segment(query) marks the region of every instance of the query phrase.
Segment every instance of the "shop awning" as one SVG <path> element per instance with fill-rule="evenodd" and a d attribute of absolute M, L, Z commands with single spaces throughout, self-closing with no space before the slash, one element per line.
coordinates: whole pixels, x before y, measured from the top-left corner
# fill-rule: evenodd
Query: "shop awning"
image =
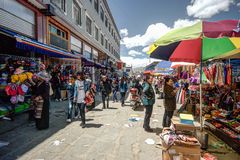
<path fill-rule="evenodd" d="M 98 68 L 107 68 L 105 66 L 99 63 L 96 63 L 95 61 L 95 67 Z"/>
<path fill-rule="evenodd" d="M 93 60 L 88 59 L 84 57 L 82 57 L 82 61 L 84 66 L 89 67 L 94 67 L 95 64 Z"/>
<path fill-rule="evenodd" d="M 0 32 L 7 35 L 11 36 L 16 39 L 16 48 L 22 49 L 25 50 L 30 51 L 41 54 L 47 55 L 51 57 L 66 58 L 80 58 L 80 57 L 69 52 L 59 49 L 55 47 L 53 47 L 29 38 L 18 34 L 18 33 L 5 29 L 0 27 Z"/>

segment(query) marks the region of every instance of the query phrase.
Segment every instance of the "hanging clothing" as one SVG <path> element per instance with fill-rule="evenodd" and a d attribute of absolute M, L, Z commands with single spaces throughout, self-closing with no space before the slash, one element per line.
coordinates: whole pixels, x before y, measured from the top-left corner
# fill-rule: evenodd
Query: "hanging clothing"
<path fill-rule="evenodd" d="M 220 86 L 223 86 L 224 84 L 224 75 L 223 71 L 224 73 L 223 66 L 222 64 L 219 64 L 218 69 L 218 83 L 216 83 Z"/>
<path fill-rule="evenodd" d="M 227 65 L 227 80 L 226 80 L 228 85 L 231 85 L 232 79 L 232 67 L 229 63 L 229 65 Z"/>

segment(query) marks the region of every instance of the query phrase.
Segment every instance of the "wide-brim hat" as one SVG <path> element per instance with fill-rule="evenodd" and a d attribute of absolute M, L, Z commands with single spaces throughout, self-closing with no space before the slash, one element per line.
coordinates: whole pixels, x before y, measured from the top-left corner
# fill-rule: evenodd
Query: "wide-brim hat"
<path fill-rule="evenodd" d="M 17 68 L 14 73 L 15 74 L 20 74 L 24 72 L 26 72 L 21 68 Z"/>
<path fill-rule="evenodd" d="M 45 81 L 49 81 L 51 78 L 51 76 L 45 71 L 41 71 L 38 73 L 34 75 L 39 78 L 40 78 Z"/>

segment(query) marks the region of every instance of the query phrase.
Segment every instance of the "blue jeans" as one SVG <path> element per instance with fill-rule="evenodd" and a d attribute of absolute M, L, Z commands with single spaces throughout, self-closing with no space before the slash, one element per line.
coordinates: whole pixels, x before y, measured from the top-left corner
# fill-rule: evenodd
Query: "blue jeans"
<path fill-rule="evenodd" d="M 125 98 L 126 94 L 126 92 L 121 92 L 121 104 L 124 105 Z"/>
<path fill-rule="evenodd" d="M 105 99 L 107 102 L 107 108 L 109 108 L 109 95 L 104 93 L 102 93 L 102 98 L 103 108 L 106 108 Z"/>
<path fill-rule="evenodd" d="M 114 90 L 113 93 L 113 101 L 118 101 L 117 94 L 117 90 Z"/>
<path fill-rule="evenodd" d="M 87 106 L 83 103 L 77 103 L 77 105 L 80 111 L 80 113 L 82 124 L 85 124 L 85 106 Z"/>
<path fill-rule="evenodd" d="M 60 86 L 57 86 L 55 89 L 55 94 L 54 92 L 55 96 L 55 99 L 59 99 L 57 100 L 61 99 L 61 91 Z"/>
<path fill-rule="evenodd" d="M 67 115 L 67 119 L 72 119 L 72 113 L 74 105 L 73 104 L 73 99 L 68 99 L 68 108 Z M 75 117 L 77 112 L 76 109 L 75 107 L 75 109 Z"/>

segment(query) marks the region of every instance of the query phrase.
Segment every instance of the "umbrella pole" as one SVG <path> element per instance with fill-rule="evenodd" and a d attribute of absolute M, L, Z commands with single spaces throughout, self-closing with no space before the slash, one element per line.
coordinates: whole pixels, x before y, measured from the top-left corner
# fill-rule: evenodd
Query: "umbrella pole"
<path fill-rule="evenodd" d="M 202 112 L 202 72 L 203 68 L 202 59 L 202 49 L 201 49 L 200 64 L 200 128 L 201 132 L 203 129 L 203 125 Z"/>

